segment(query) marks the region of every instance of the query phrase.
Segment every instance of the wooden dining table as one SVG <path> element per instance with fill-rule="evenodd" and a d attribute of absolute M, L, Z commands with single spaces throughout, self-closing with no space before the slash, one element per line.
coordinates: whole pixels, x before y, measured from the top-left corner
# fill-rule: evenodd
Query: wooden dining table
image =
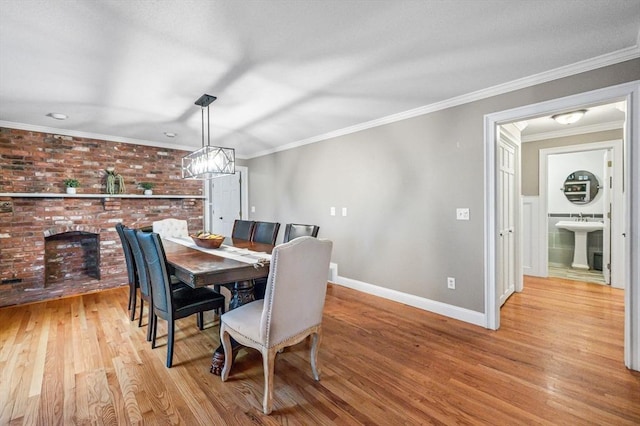
<path fill-rule="evenodd" d="M 248 263 L 220 256 L 167 240 L 163 240 L 163 245 L 167 259 L 173 274 L 181 281 L 194 288 L 213 285 L 218 291 L 220 286 L 224 286 L 230 290 L 231 294 L 229 305 L 229 311 L 255 300 L 253 279 L 267 277 L 269 272 L 269 262 Z M 269 244 L 258 243 L 246 240 L 226 238 L 222 245 L 270 254 L 274 246 Z M 224 362 L 224 351 L 221 344 L 214 352 L 212 360 L 211 373 L 220 375 Z"/>

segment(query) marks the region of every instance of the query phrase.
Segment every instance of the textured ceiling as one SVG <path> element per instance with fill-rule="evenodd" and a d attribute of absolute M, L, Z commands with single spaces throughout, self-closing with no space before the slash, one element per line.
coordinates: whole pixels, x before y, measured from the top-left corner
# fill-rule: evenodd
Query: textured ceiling
<path fill-rule="evenodd" d="M 164 146 L 193 150 L 201 144 L 201 115 L 195 102 L 204 92 L 219 97 L 211 106 L 212 144 L 236 148 L 239 157 L 250 157 L 358 125 L 626 49 L 637 52 L 640 27 L 640 0 L 482 1 L 399 0 L 389 1 L 327 1 L 293 0 L 270 1 L 140 0 L 136 1 L 0 0 L 0 124 L 10 124 Z M 52 112 L 68 114 L 68 120 L 58 121 L 46 116 Z M 163 132 L 178 133 L 169 140 Z"/>

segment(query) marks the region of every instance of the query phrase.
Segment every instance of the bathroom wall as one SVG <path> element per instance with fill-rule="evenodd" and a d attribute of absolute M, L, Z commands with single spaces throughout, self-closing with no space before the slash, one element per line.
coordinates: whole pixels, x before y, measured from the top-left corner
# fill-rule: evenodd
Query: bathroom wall
<path fill-rule="evenodd" d="M 601 186 L 604 181 L 605 150 L 590 151 L 552 155 L 548 157 L 548 189 L 547 193 L 549 218 L 548 223 L 549 251 L 549 264 L 559 266 L 571 266 L 574 250 L 574 233 L 570 231 L 556 227 L 556 223 L 562 220 L 573 220 L 580 214 L 591 220 L 602 220 L 604 211 L 604 203 L 603 190 L 599 191 L 595 198 L 589 204 L 575 204 L 569 201 L 562 190 L 565 180 L 569 174 L 579 170 L 585 170 L 594 174 Z M 588 251 L 587 255 L 590 267 L 593 268 L 593 257 L 595 252 L 603 253 L 603 231 L 596 231 L 588 234 Z"/>

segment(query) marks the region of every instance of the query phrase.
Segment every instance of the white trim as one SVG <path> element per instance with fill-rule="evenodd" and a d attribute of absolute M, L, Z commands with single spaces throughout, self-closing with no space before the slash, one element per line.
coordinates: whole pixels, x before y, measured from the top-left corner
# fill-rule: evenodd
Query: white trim
<path fill-rule="evenodd" d="M 333 283 L 369 294 L 404 304 L 431 312 L 475 325 L 484 326 L 484 315 L 478 312 L 436 301 L 405 293 L 390 289 L 359 281 L 340 276 L 337 276 Z"/>
<path fill-rule="evenodd" d="M 640 166 L 640 122 L 640 80 L 539 103 L 485 115 L 484 126 L 485 159 L 484 163 L 485 221 L 484 227 L 485 253 L 485 311 L 486 328 L 498 329 L 500 321 L 500 313 L 497 309 L 495 274 L 496 267 L 495 240 L 495 171 L 496 128 L 499 124 L 557 112 L 578 106 L 624 100 L 627 106 L 627 119 L 625 127 L 624 147 L 626 153 L 624 166 L 626 207 L 625 216 L 625 256 L 628 260 L 625 287 L 625 304 L 624 363 L 628 368 L 640 371 Z"/>
<path fill-rule="evenodd" d="M 469 93 L 431 104 L 348 127 L 297 141 L 271 149 L 264 150 L 251 155 L 247 159 L 255 158 L 342 136 L 383 125 L 427 114 L 506 93 L 577 74 L 589 71 L 640 57 L 640 45 L 630 47 L 565 66 Z"/>
<path fill-rule="evenodd" d="M 522 143 L 528 142 L 551 139 L 597 132 L 621 129 L 624 127 L 624 121 L 612 121 L 614 122 L 600 123 L 588 126 L 576 127 L 570 127 L 565 129 L 548 132 L 527 135 L 522 137 Z"/>

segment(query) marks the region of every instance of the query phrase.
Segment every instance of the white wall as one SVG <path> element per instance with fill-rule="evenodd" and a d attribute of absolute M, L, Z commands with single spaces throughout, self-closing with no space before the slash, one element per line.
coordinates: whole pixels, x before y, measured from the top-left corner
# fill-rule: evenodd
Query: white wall
<path fill-rule="evenodd" d="M 562 189 L 565 181 L 568 175 L 576 171 L 583 170 L 590 172 L 596 176 L 600 185 L 604 185 L 604 162 L 605 150 L 579 152 L 553 155 L 548 157 L 548 178 L 547 182 L 548 188 L 548 212 L 557 214 L 564 213 L 603 214 L 604 210 L 603 191 L 599 191 L 594 200 L 586 204 L 574 204 L 567 199 Z"/>

